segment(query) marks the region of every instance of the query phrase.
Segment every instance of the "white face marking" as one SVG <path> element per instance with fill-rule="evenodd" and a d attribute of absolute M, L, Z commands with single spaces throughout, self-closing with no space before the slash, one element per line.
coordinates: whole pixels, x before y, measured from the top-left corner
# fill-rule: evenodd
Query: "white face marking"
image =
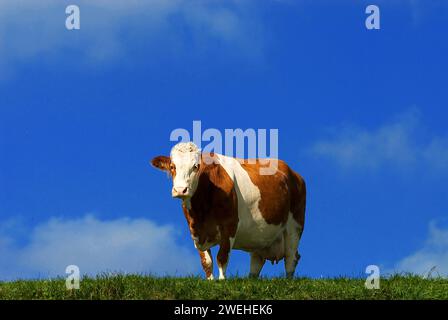
<path fill-rule="evenodd" d="M 172 164 L 174 164 L 176 172 L 175 176 L 173 180 L 173 196 L 181 196 L 186 198 L 190 198 L 194 193 L 197 189 L 199 177 L 198 173 L 200 162 L 200 152 L 183 152 L 174 150 L 171 155 L 171 160 Z"/>

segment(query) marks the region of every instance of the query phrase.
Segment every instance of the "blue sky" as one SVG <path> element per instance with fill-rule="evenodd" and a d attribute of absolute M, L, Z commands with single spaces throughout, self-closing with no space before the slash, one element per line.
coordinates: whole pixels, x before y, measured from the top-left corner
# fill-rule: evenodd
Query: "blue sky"
<path fill-rule="evenodd" d="M 201 120 L 203 128 L 274 128 L 279 130 L 279 155 L 306 178 L 309 195 L 305 230 L 301 244 L 302 259 L 295 274 L 302 276 L 363 276 L 366 265 L 378 264 L 383 272 L 410 271 L 423 274 L 436 265 L 439 274 L 448 274 L 448 210 L 446 181 L 448 177 L 447 86 L 448 61 L 448 5 L 443 1 L 250 1 L 92 1 L 45 1 L 5 1 L 0 4 L 0 280 L 63 275 L 67 264 L 77 264 L 83 273 L 116 271 L 182 275 L 202 272 L 178 201 L 170 197 L 170 180 L 147 164 L 153 156 L 170 153 L 170 131 L 180 127 L 191 131 L 193 120 Z M 81 8 L 81 30 L 65 30 L 65 6 L 75 3 Z M 381 30 L 367 30 L 364 25 L 366 5 L 377 4 L 381 11 Z M 243 275 L 248 272 L 249 255 L 236 251 L 231 258 L 229 273 Z M 275 276 L 283 273 L 283 266 L 266 265 L 263 274 Z"/>

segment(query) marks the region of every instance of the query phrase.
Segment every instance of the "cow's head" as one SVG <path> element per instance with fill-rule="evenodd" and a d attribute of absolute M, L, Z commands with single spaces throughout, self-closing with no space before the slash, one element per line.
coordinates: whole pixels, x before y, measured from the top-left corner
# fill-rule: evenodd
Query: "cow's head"
<path fill-rule="evenodd" d="M 201 162 L 201 153 L 198 147 L 192 142 L 187 143 L 179 143 L 174 146 L 171 151 L 170 157 L 164 156 L 159 156 L 152 159 L 151 164 L 155 167 L 161 170 L 166 171 L 170 174 L 173 179 L 172 197 L 186 199 L 187 199 L 192 197 L 197 188 L 199 180 L 199 174 Z"/>

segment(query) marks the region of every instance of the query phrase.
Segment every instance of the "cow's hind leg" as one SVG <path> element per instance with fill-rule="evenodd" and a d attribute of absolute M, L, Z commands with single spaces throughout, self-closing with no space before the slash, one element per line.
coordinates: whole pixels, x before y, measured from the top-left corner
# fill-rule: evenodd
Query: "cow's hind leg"
<path fill-rule="evenodd" d="M 265 262 L 265 260 L 263 257 L 256 253 L 252 252 L 251 254 L 250 265 L 250 270 L 249 277 L 254 278 L 258 278 L 262 268 Z"/>
<path fill-rule="evenodd" d="M 198 250 L 201 258 L 201 263 L 204 271 L 208 280 L 212 280 L 214 279 L 213 272 L 213 261 L 211 253 L 211 252 L 210 248 L 209 250 L 203 251 Z"/>
<path fill-rule="evenodd" d="M 300 254 L 298 252 L 298 248 L 300 239 L 302 232 L 302 227 L 292 219 L 290 218 L 287 224 L 287 228 L 285 231 L 285 269 L 287 278 L 292 278 L 294 275 L 296 267 L 300 258 Z"/>

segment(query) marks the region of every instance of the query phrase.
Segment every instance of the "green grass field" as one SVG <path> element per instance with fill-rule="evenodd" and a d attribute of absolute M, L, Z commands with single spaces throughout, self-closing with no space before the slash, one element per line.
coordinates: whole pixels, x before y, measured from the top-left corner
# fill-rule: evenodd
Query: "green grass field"
<path fill-rule="evenodd" d="M 127 275 L 117 275 L 115 276 L 102 276 L 95 278 L 83 278 L 79 290 L 66 290 L 65 279 L 26 281 L 0 282 L 0 299 L 220 299 L 364 299 L 448 299 L 448 279 L 439 278 L 426 280 L 416 276 L 394 276 L 387 279 L 381 279 L 379 290 L 369 290 L 364 287 L 364 280 L 347 278 L 323 279 L 298 278 L 290 280 L 281 278 L 261 279 L 233 278 L 223 281 L 207 281 L 201 278 L 194 277 L 186 278 L 160 278 L 147 276 Z"/>

